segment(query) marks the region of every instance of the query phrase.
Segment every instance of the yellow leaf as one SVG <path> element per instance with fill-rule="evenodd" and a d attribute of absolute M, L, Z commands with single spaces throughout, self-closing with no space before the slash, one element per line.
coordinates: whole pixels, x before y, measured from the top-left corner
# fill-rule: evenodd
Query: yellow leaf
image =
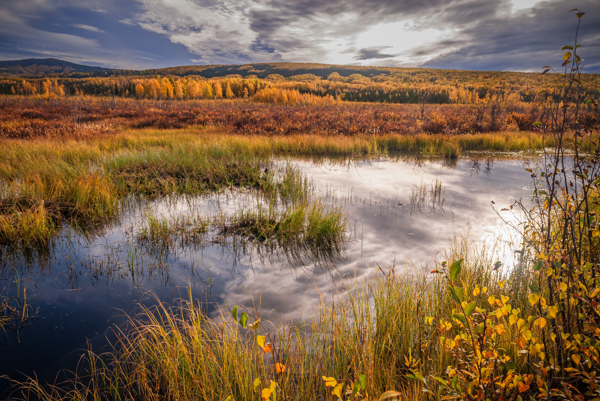
<path fill-rule="evenodd" d="M 499 282 L 499 286 L 502 288 L 504 288 L 505 284 L 505 281 L 504 280 Z"/>
<path fill-rule="evenodd" d="M 257 377 L 254 381 L 254 391 L 258 391 L 258 387 L 259 388 L 261 384 L 261 380 L 258 378 Z"/>
<path fill-rule="evenodd" d="M 266 337 L 261 335 L 259 335 L 256 337 L 256 341 L 259 346 L 264 349 L 265 341 L 266 341 Z"/>
<path fill-rule="evenodd" d="M 540 317 L 540 318 L 537 319 L 534 324 L 535 324 L 541 329 L 543 329 L 546 325 L 546 321 L 545 319 Z"/>
<path fill-rule="evenodd" d="M 345 384 L 341 383 L 337 385 L 336 385 L 331 394 L 337 396 L 340 400 L 341 398 L 341 392 Z"/>
<path fill-rule="evenodd" d="M 545 307 L 547 302 L 546 302 L 545 298 L 541 297 L 540 299 L 540 303 L 542 307 Z"/>
<path fill-rule="evenodd" d="M 322 376 L 323 379 L 326 387 L 335 387 L 337 384 L 337 380 L 332 377 L 330 377 Z"/>
<path fill-rule="evenodd" d="M 567 284 L 563 282 L 563 283 L 560 284 L 560 287 L 561 291 L 566 292 L 568 287 L 567 288 Z"/>
<path fill-rule="evenodd" d="M 487 287 L 483 287 L 482 289 L 482 293 L 486 293 L 488 289 Z"/>
<path fill-rule="evenodd" d="M 489 298 L 488 296 L 488 303 L 492 306 L 494 306 L 495 302 L 495 300 L 496 300 L 494 296 L 490 296 Z"/>
<path fill-rule="evenodd" d="M 479 287 L 476 287 L 473 291 L 473 296 L 475 296 L 475 297 L 479 295 L 480 293 L 480 291 Z"/>
<path fill-rule="evenodd" d="M 266 337 L 264 336 L 259 335 L 256 337 L 256 341 L 259 346 L 263 349 L 264 353 L 268 353 L 272 351 L 272 347 L 271 343 L 266 343 L 265 345 Z"/>
<path fill-rule="evenodd" d="M 279 373 L 284 373 L 286 369 L 286 368 L 283 364 L 279 363 L 278 362 L 275 366 L 276 372 Z"/>
<path fill-rule="evenodd" d="M 559 310 L 558 306 L 556 305 L 552 305 L 554 306 L 550 306 L 548 310 L 549 314 L 549 315 L 551 318 L 555 318 Z"/>
<path fill-rule="evenodd" d="M 581 356 L 577 354 L 573 354 L 572 357 L 572 358 L 576 365 L 579 365 L 581 357 Z"/>
<path fill-rule="evenodd" d="M 520 330 L 521 328 L 525 323 L 525 320 L 523 319 L 519 319 L 517 323 L 517 326 Z"/>
<path fill-rule="evenodd" d="M 530 293 L 528 299 L 529 297 L 529 301 L 532 306 L 536 304 L 539 300 L 540 297 L 536 294 L 534 293 Z"/>
<path fill-rule="evenodd" d="M 502 295 L 501 296 L 501 301 L 504 306 L 506 303 L 510 298 L 510 297 Z"/>
<path fill-rule="evenodd" d="M 499 335 L 503 335 L 503 334 L 507 333 L 507 331 L 503 324 L 498 324 L 500 325 L 495 326 L 495 330 Z"/>
<path fill-rule="evenodd" d="M 266 401 L 270 399 L 272 393 L 271 389 L 267 388 L 266 388 L 261 391 L 261 398 Z"/>
<path fill-rule="evenodd" d="M 517 322 L 518 318 L 516 315 L 510 315 L 509 318 L 509 325 L 513 325 Z"/>

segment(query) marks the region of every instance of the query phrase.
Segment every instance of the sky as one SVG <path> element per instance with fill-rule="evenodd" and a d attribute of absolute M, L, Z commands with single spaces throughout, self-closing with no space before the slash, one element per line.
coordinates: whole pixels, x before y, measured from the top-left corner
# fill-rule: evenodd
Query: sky
<path fill-rule="evenodd" d="M 561 66 L 561 45 L 573 44 L 577 18 L 569 9 L 578 8 L 585 12 L 579 33 L 580 53 L 586 63 L 585 72 L 600 73 L 600 0 L 247 0 L 2 0 L 0 11 L 0 60 L 51 57 L 82 64 L 114 68 L 143 69 L 184 65 L 260 63 L 265 62 L 310 62 L 334 64 L 510 71 L 539 71 L 544 65 Z"/>

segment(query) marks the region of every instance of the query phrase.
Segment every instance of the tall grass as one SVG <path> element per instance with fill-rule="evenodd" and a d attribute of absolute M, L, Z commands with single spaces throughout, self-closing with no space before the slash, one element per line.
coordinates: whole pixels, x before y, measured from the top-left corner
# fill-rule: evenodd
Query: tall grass
<path fill-rule="evenodd" d="M 189 128 L 180 130 L 124 130 L 118 134 L 74 139 L 1 140 L 4 151 L 0 155 L 0 180 L 5 186 L 2 196 L 0 238 L 9 243 L 18 229 L 18 218 L 9 217 L 20 212 L 30 215 L 42 201 L 54 226 L 66 222 L 89 229 L 117 216 L 123 199 L 132 196 L 159 196 L 169 194 L 196 194 L 228 187 L 251 187 L 271 191 L 272 174 L 263 174 L 274 156 L 301 155 L 375 156 L 395 152 L 455 157 L 465 151 L 482 150 L 505 151 L 535 150 L 549 144 L 540 134 L 519 132 L 511 133 L 460 135 L 384 135 L 330 136 L 305 135 L 285 136 L 247 136 L 230 134 L 223 130 L 212 128 Z M 40 241 L 54 231 L 43 230 L 29 234 Z M 291 181 L 278 184 L 292 188 L 301 188 Z M 31 224 L 29 231 L 40 230 L 44 224 Z M 284 187 L 279 193 L 286 196 Z"/>
<path fill-rule="evenodd" d="M 347 383 L 364 374 L 367 378 L 367 387 L 363 394 L 366 399 L 377 399 L 383 392 L 393 389 L 401 391 L 403 400 L 422 400 L 420 387 L 405 378 L 408 368 L 405 362 L 412 356 L 422 358 L 421 371 L 438 374 L 444 371 L 449 362 L 440 345 L 440 331 L 426 323 L 425 317 L 433 317 L 435 322 L 448 315 L 455 306 L 441 280 L 418 269 L 409 275 L 397 266 L 388 270 L 379 267 L 376 274 L 365 278 L 338 279 L 338 291 L 323 295 L 317 309 L 304 311 L 315 317 L 305 320 L 300 315 L 285 321 L 264 321 L 258 333 L 272 337 L 274 350 L 266 355 L 255 343 L 255 333 L 236 324 L 227 310 L 222 310 L 210 319 L 203 310 L 203 305 L 190 298 L 172 306 L 160 303 L 155 308 L 143 307 L 138 315 L 130 318 L 127 326 L 117 333 L 118 340 L 113 351 L 104 355 L 88 354 L 89 376 L 82 375 L 58 386 L 46 386 L 33 379 L 17 385 L 16 390 L 22 397 L 55 400 L 77 399 L 116 400 L 136 399 L 161 400 L 252 400 L 260 397 L 254 386 L 254 380 L 260 379 L 259 391 L 272 380 L 278 383 L 277 392 L 279 399 L 333 399 L 321 376 L 333 377 Z M 450 249 L 440 259 L 464 259 L 462 276 L 465 290 L 471 292 L 476 285 L 488 287 L 490 295 L 496 295 L 503 291 L 512 291 L 514 303 L 527 302 L 525 289 L 530 282 L 528 267 L 522 264 L 509 273 L 494 269 L 498 246 L 477 245 L 467 238 L 457 238 Z M 260 302 L 246 307 L 260 316 Z M 277 372 L 276 363 L 284 364 L 285 372 Z"/>

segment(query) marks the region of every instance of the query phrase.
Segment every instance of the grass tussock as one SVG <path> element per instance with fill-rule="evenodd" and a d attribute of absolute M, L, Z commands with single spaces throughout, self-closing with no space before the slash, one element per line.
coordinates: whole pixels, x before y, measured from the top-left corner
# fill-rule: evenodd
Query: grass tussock
<path fill-rule="evenodd" d="M 155 400 L 242 400 L 258 399 L 262 389 L 275 381 L 278 399 L 334 399 L 321 377 L 332 377 L 349 385 L 365 374 L 367 386 L 359 399 L 376 399 L 387 390 L 399 390 L 402 400 L 421 400 L 422 392 L 418 385 L 405 378 L 409 372 L 405 358 L 418 357 L 423 361 L 422 372 L 440 374 L 449 364 L 449 355 L 440 349 L 440 331 L 426 323 L 425 317 L 432 317 L 437 323 L 455 307 L 441 279 L 423 274 L 404 274 L 397 267 L 386 272 L 381 269 L 372 277 L 340 280 L 337 292 L 323 296 L 313 319 L 306 321 L 298 317 L 291 321 L 268 321 L 263 318 L 256 332 L 238 326 L 226 310 L 209 319 L 199 304 L 190 299 L 171 307 L 160 303 L 154 308 L 143 308 L 118 335 L 119 339 L 113 351 L 107 355 L 88 354 L 89 376 L 82 376 L 57 386 L 45 386 L 33 379 L 19 384 L 13 397 L 38 398 L 49 400 L 81 399 L 112 400 L 140 399 Z M 458 238 L 443 259 L 464 258 L 463 271 L 464 289 L 471 292 L 476 286 L 486 286 L 490 295 L 496 295 L 509 289 L 515 304 L 527 302 L 526 288 L 530 282 L 528 268 L 521 264 L 509 274 L 493 269 L 497 247 L 477 246 L 466 238 Z M 272 342 L 273 350 L 266 353 L 256 342 L 257 335 L 263 335 Z M 251 314 L 259 317 L 260 305 L 245 305 Z"/>
<path fill-rule="evenodd" d="M 184 216 L 168 219 L 164 217 L 158 217 L 150 212 L 146 212 L 146 224 L 137 235 L 138 241 L 143 244 L 161 249 L 168 249 L 176 245 L 182 246 L 194 244 L 202 243 L 205 235 L 208 231 L 210 223 L 208 219 L 198 215 Z"/>
<path fill-rule="evenodd" d="M 10 213 L 0 215 L 0 244 L 16 244 L 28 247 L 43 246 L 47 244 L 58 231 L 58 227 L 54 219 L 42 203 L 34 207 L 29 208 L 22 210 L 12 208 Z"/>
<path fill-rule="evenodd" d="M 289 177 L 278 182 L 279 189 L 274 188 L 272 173 L 265 173 L 271 163 L 271 157 L 308 155 L 315 156 L 378 156 L 383 154 L 400 153 L 438 155 L 454 158 L 466 151 L 520 151 L 541 149 L 545 145 L 552 145 L 542 135 L 526 132 L 462 135 L 395 134 L 342 136 L 307 135 L 275 136 L 233 135 L 222 129 L 210 128 L 189 128 L 178 130 L 125 130 L 116 134 L 78 138 L 23 140 L 2 140 L 4 152 L 0 156 L 0 180 L 6 185 L 2 195 L 0 213 L 3 219 L 0 236 L 7 243 L 12 243 L 13 233 L 18 231 L 18 218 L 9 216 L 19 213 L 33 214 L 32 210 L 43 202 L 54 226 L 66 222 L 89 230 L 117 216 L 123 199 L 131 195 L 152 197 L 173 194 L 199 194 L 227 187 L 255 188 L 287 197 L 306 197 L 306 194 L 285 194 L 286 189 L 301 188 Z M 52 237 L 45 233 L 32 236 L 40 239 Z"/>

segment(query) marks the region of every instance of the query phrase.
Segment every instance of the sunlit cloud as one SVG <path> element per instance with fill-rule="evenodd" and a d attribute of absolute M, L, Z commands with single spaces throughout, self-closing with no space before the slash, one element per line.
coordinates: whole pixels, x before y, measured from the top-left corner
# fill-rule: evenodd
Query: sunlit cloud
<path fill-rule="evenodd" d="M 72 24 L 73 27 L 85 30 L 92 32 L 100 33 L 104 33 L 104 31 L 96 27 L 84 24 Z"/>
<path fill-rule="evenodd" d="M 152 68 L 190 63 L 209 64 L 233 64 L 290 61 L 375 66 L 401 66 L 467 69 L 532 71 L 549 61 L 560 46 L 571 40 L 572 32 L 567 28 L 576 22 L 568 12 L 569 6 L 559 0 L 400 0 L 241 0 L 137 0 L 130 2 L 105 0 L 100 8 L 95 0 L 22 0 L 6 4 L 0 11 L 0 22 L 6 22 L 0 29 L 0 59 L 14 58 L 15 53 L 30 56 L 50 54 L 65 55 L 69 60 L 92 59 L 95 65 Z M 585 45 L 587 72 L 600 70 L 600 50 L 596 44 L 600 38 L 600 3 L 594 0 L 581 0 L 577 5 L 588 12 L 583 21 L 580 38 Z M 72 45 L 79 35 L 99 34 L 86 50 Z M 36 31 L 37 39 L 31 36 L 32 29 Z"/>

